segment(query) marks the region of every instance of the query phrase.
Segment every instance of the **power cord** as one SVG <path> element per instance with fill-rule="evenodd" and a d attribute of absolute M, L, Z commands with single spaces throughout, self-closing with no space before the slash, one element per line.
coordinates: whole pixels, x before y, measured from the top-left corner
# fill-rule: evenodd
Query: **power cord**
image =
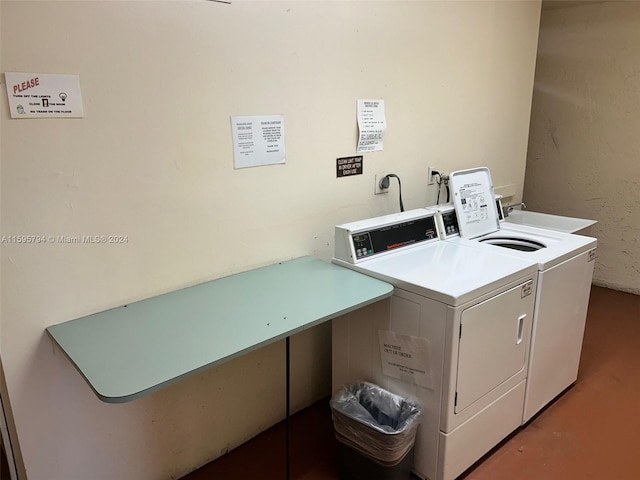
<path fill-rule="evenodd" d="M 446 203 L 449 203 L 450 201 L 450 197 L 449 180 L 449 176 L 442 176 L 442 180 L 445 186 L 447 195 L 446 198 Z"/>
<path fill-rule="evenodd" d="M 440 204 L 439 203 L 440 193 L 441 189 L 442 179 L 440 172 L 433 170 L 431 174 L 431 176 L 437 176 L 436 182 L 438 186 L 438 190 L 437 194 L 436 205 Z"/>
<path fill-rule="evenodd" d="M 399 187 L 399 199 L 400 211 L 404 213 L 404 208 L 402 199 L 401 190 L 401 183 L 400 179 L 397 175 L 393 174 L 389 174 L 387 175 L 381 179 L 380 183 L 380 187 L 383 189 L 388 189 L 390 184 L 390 180 L 388 180 L 392 177 L 397 179 Z"/>
<path fill-rule="evenodd" d="M 443 185 L 445 186 L 446 192 L 446 203 L 450 202 L 449 175 L 443 175 L 439 172 L 434 170 L 431 174 L 433 176 L 437 176 L 436 182 L 438 185 L 438 190 L 436 204 L 439 204 L 440 194 Z"/>

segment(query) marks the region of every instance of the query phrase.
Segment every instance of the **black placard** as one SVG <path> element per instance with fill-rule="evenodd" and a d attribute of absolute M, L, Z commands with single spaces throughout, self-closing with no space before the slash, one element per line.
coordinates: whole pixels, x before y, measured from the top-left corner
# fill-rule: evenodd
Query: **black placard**
<path fill-rule="evenodd" d="M 363 156 L 354 156 L 348 157 L 337 158 L 336 168 L 337 178 L 350 176 L 357 175 L 361 175 L 363 172 Z"/>

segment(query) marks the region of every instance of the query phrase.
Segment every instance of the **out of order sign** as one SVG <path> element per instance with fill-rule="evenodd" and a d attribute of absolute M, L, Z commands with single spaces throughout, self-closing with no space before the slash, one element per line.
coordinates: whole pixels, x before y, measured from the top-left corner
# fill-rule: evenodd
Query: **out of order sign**
<path fill-rule="evenodd" d="M 433 389 L 431 367 L 429 359 L 429 339 L 401 334 L 391 331 L 379 330 L 379 342 L 383 374 L 398 379 L 427 388 Z"/>

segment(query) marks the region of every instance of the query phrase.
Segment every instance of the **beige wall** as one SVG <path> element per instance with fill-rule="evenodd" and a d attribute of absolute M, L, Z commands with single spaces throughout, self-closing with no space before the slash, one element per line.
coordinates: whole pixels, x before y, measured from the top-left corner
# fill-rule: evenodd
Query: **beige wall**
<path fill-rule="evenodd" d="M 640 137 L 638 133 L 640 118 L 640 2 L 608 2 L 600 4 L 546 11 L 542 13 L 532 112 L 524 198 L 530 209 L 550 213 L 596 219 L 599 223 L 592 228 L 592 234 L 599 239 L 598 255 L 594 275 L 595 284 L 640 294 Z"/>
<path fill-rule="evenodd" d="M 53 120 L 10 120 L 4 92 L 2 96 L 2 235 L 129 235 L 125 245 L 2 245 L 2 355 L 22 451 L 30 480 L 134 480 L 178 478 L 284 417 L 284 346 L 279 342 L 134 402 L 114 406 L 100 402 L 44 332 L 46 326 L 206 280 L 304 255 L 331 259 L 334 224 L 397 211 L 397 193 L 373 196 L 375 172 L 394 172 L 402 178 L 404 206 L 414 208 L 435 202 L 436 191 L 425 184 L 428 165 L 443 171 L 482 165 L 491 167 L 495 185 L 516 184 L 518 197 L 522 193 L 540 2 L 232 2 L 57 2 L 2 1 L 2 71 L 80 74 L 86 118 Z M 229 115 L 284 114 L 286 130 L 287 165 L 233 170 Z M 330 394 L 330 324 L 293 338 L 293 401 L 296 409 Z M 356 133 L 355 106 L 358 98 L 385 98 L 388 127 L 384 151 L 365 155 L 363 176 L 335 179 L 335 158 L 355 154 Z"/>

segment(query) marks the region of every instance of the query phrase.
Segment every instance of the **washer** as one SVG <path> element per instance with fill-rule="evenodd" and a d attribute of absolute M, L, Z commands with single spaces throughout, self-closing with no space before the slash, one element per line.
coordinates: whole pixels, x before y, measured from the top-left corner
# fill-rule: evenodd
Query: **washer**
<path fill-rule="evenodd" d="M 391 299 L 351 313 L 333 322 L 333 389 L 358 380 L 371 381 L 395 393 L 416 398 L 423 406 L 425 413 L 417 433 L 413 470 L 420 478 L 434 480 L 452 480 L 459 475 L 521 424 L 528 367 L 530 337 L 537 280 L 537 265 L 533 261 L 505 255 L 488 248 L 481 249 L 439 240 L 435 223 L 435 212 L 422 209 L 336 226 L 334 263 L 386 281 L 396 286 Z"/>
<path fill-rule="evenodd" d="M 596 253 L 597 240 L 593 238 L 542 229 L 528 226 L 503 223 L 500 199 L 495 199 L 488 169 L 481 168 L 454 172 L 450 175 L 453 192 L 454 205 L 434 208 L 439 212 L 437 218 L 441 238 L 446 238 L 448 242 L 501 252 L 519 258 L 535 261 L 538 266 L 538 277 L 529 364 L 529 369 L 522 423 L 529 421 L 534 415 L 576 381 L 577 377 Z"/>

